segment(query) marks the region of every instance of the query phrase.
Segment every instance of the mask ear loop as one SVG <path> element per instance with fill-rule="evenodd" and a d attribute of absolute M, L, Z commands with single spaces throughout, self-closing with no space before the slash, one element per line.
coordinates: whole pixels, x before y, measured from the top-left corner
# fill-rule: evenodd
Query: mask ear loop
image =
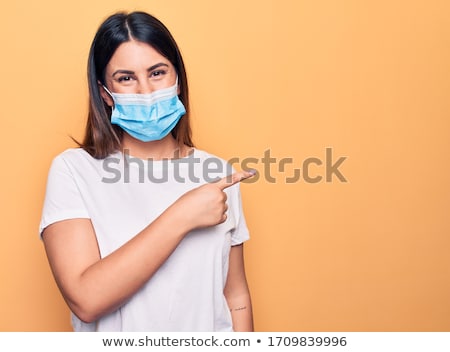
<path fill-rule="evenodd" d="M 112 93 L 109 91 L 105 85 L 102 85 L 103 89 L 110 95 L 113 100 L 114 100 Z"/>
<path fill-rule="evenodd" d="M 113 102 L 113 103 L 115 107 L 115 100 L 112 93 L 109 91 L 105 85 L 102 85 L 103 89 L 109 94 Z"/>

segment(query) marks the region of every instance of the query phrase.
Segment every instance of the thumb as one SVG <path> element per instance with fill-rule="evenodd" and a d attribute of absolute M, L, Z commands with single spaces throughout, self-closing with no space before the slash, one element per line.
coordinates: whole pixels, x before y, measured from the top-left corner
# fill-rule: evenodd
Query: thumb
<path fill-rule="evenodd" d="M 246 171 L 236 172 L 230 175 L 224 177 L 220 179 L 213 184 L 215 184 L 222 190 L 223 190 L 243 180 L 251 177 L 255 175 L 257 171 L 253 170 L 249 170 L 251 171 Z"/>

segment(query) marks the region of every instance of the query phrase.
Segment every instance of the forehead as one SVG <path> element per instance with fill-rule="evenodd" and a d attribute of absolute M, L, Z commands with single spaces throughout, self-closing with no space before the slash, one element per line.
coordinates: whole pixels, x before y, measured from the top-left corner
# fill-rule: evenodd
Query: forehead
<path fill-rule="evenodd" d="M 161 54 L 149 44 L 137 41 L 127 41 L 118 46 L 118 47 L 111 58 L 106 68 L 106 70 L 124 69 L 133 70 L 145 69 L 158 63 L 165 63 L 171 66 L 170 61 Z"/>

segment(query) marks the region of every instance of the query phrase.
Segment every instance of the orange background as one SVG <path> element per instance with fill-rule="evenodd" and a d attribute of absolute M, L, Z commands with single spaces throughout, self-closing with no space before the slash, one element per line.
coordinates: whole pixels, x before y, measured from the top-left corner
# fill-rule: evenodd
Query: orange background
<path fill-rule="evenodd" d="M 169 28 L 179 44 L 186 60 L 192 96 L 194 138 L 197 145 L 226 159 L 252 157 L 261 159 L 268 148 L 275 159 L 292 158 L 294 163 L 281 172 L 276 164 L 270 167 L 275 184 L 261 178 L 255 183 L 242 185 L 244 208 L 252 237 L 246 246 L 246 265 L 254 306 L 255 329 L 259 331 L 450 331 L 450 172 L 448 154 L 450 150 L 450 44 L 449 1 L 359 1 L 231 0 L 220 2 L 201 0 L 128 1 L 124 0 L 15 1 L 2 4 L 1 36 L 1 159 L 0 316 L 0 331 L 70 331 L 69 313 L 53 280 L 37 233 L 49 165 L 54 156 L 74 144 L 69 137 L 82 138 L 87 110 L 86 63 L 89 45 L 100 22 L 116 9 L 145 10 L 159 17 Z M 325 149 L 333 148 L 334 159 L 348 157 L 339 169 L 349 182 L 341 183 L 335 176 L 332 183 L 284 182 L 309 157 L 325 158 Z M 310 176 L 325 175 L 324 166 L 311 165 Z M 265 172 L 260 160 L 255 169 Z"/>

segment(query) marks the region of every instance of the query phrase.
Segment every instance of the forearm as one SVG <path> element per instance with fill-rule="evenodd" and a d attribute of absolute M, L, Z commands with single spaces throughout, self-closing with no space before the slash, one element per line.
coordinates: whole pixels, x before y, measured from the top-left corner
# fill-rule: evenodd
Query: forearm
<path fill-rule="evenodd" d="M 254 331 L 252 307 L 250 295 L 248 292 L 246 294 L 242 294 L 236 297 L 230 298 L 227 299 L 231 314 L 232 318 L 233 326 L 233 330 L 239 332 L 250 332 Z"/>
<path fill-rule="evenodd" d="M 229 261 L 229 268 L 227 280 L 224 289 L 224 294 L 231 313 L 234 331 L 253 331 L 253 317 L 251 299 L 245 273 L 243 250 L 243 244 L 231 246 Z"/>
<path fill-rule="evenodd" d="M 63 293 L 72 311 L 83 321 L 91 322 L 118 308 L 144 285 L 167 259 L 176 248 L 188 230 L 177 222 L 176 213 L 168 210 L 159 217 L 128 242 L 104 258 L 96 261 L 67 284 Z"/>

